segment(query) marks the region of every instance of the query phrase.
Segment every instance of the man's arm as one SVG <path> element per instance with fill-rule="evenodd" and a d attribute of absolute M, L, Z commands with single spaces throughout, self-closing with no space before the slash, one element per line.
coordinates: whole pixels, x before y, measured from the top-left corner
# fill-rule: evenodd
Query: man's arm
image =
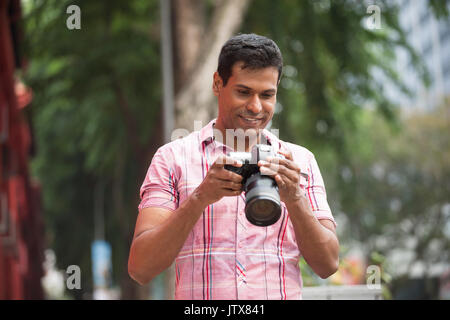
<path fill-rule="evenodd" d="M 278 186 L 280 194 L 280 199 L 285 203 L 293 225 L 296 238 L 299 249 L 309 266 L 322 278 L 327 278 L 337 271 L 339 263 L 339 244 L 334 225 L 332 221 L 324 219 L 318 220 L 311 209 L 307 198 L 301 190 L 299 185 L 300 179 L 300 169 L 297 164 L 293 161 L 292 153 L 288 151 L 285 152 L 279 151 L 287 159 L 268 159 L 268 161 L 260 161 L 259 164 L 261 173 L 273 176 Z"/>
<path fill-rule="evenodd" d="M 153 278 L 171 265 L 185 241 L 189 233 L 195 224 L 205 207 L 194 193 L 178 207 L 175 211 L 155 207 L 145 208 L 140 211 L 137 219 L 134 238 L 130 250 L 128 265 L 128 271 L 130 276 L 136 281 L 141 284 L 146 284 Z"/>
<path fill-rule="evenodd" d="M 325 219 L 318 220 L 312 211 L 306 198 L 302 197 L 300 200 L 286 203 L 294 229 L 298 246 L 305 260 L 318 276 L 324 279 L 329 277 L 337 271 L 339 263 L 339 244 L 334 225 L 332 221 Z"/>
<path fill-rule="evenodd" d="M 222 197 L 239 195 L 242 191 L 241 176 L 224 168 L 225 163 L 237 166 L 243 165 L 225 156 L 220 156 L 210 168 L 204 180 L 182 204 L 174 211 L 157 207 L 144 208 L 140 211 L 136 224 L 134 238 L 131 245 L 128 266 L 129 275 L 140 284 L 148 283 L 154 277 L 171 265 L 181 249 L 189 234 L 205 208 L 210 204 L 219 201 Z"/>

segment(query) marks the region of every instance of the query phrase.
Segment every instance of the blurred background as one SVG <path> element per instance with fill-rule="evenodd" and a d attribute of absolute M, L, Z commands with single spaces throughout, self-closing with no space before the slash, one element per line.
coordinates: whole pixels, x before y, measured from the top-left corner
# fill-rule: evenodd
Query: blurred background
<path fill-rule="evenodd" d="M 227 39 L 237 33 L 255 33 L 272 38 L 283 52 L 284 66 L 272 128 L 279 129 L 280 138 L 305 146 L 315 154 L 325 181 L 329 203 L 337 222 L 341 247 L 339 271 L 327 280 L 320 279 L 301 261 L 304 285 L 313 287 L 373 284 L 373 275 L 378 277 L 384 299 L 450 299 L 450 0 L 399 0 L 383 1 L 323 0 L 282 1 L 260 0 L 96 0 L 0 0 L 0 299 L 172 299 L 174 283 L 170 269 L 145 286 L 139 286 L 127 275 L 128 254 L 138 212 L 139 189 L 156 148 L 169 141 L 175 127 L 193 131 L 195 119 L 205 125 L 218 113 L 211 86 L 220 48 Z"/>

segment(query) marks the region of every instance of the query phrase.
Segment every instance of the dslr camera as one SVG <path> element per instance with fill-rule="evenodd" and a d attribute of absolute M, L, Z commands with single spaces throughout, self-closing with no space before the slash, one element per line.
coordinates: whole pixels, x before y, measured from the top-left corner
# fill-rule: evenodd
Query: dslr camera
<path fill-rule="evenodd" d="M 257 226 L 268 226 L 277 222 L 281 214 L 281 207 L 278 187 L 274 178 L 267 175 L 262 175 L 257 164 L 259 160 L 265 160 L 269 157 L 275 158 L 276 157 L 284 159 L 282 155 L 275 152 L 270 145 L 258 144 L 252 147 L 251 152 L 229 152 L 227 156 L 244 164 L 240 167 L 236 167 L 231 165 L 224 165 L 225 169 L 235 172 L 243 177 L 242 181 L 243 189 L 245 193 L 245 210 L 246 218 L 253 224 Z"/>

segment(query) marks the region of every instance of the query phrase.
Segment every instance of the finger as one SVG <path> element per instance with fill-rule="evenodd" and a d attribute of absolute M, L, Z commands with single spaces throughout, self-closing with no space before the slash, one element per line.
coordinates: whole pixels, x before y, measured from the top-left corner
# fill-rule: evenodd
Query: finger
<path fill-rule="evenodd" d="M 224 196 L 238 196 L 244 191 L 242 190 L 238 190 L 224 189 Z"/>
<path fill-rule="evenodd" d="M 272 176 L 272 177 L 278 174 L 278 172 L 268 167 L 260 167 L 260 173 L 263 175 Z"/>
<path fill-rule="evenodd" d="M 282 154 L 285 158 L 290 160 L 293 161 L 293 159 L 292 152 L 289 150 L 283 147 L 281 148 L 283 149 L 280 149 L 279 148 L 278 153 Z"/>
<path fill-rule="evenodd" d="M 287 159 L 276 158 L 268 157 L 266 162 L 268 162 L 285 166 L 286 167 L 299 173 L 301 172 L 300 168 L 294 161 Z"/>
<path fill-rule="evenodd" d="M 284 189 L 286 186 L 286 184 L 283 180 L 281 176 L 277 174 L 274 178 L 277 184 L 280 189 Z"/>
<path fill-rule="evenodd" d="M 225 164 L 225 155 L 221 155 L 223 154 L 219 155 L 211 167 L 211 169 L 216 167 L 219 168 L 223 167 Z"/>
<path fill-rule="evenodd" d="M 286 177 L 290 180 L 295 183 L 299 183 L 299 174 L 297 171 L 290 169 L 286 168 L 285 166 L 272 163 L 265 163 L 263 162 L 261 167 L 260 168 L 260 172 L 269 175 L 279 174 Z"/>
<path fill-rule="evenodd" d="M 232 181 L 236 183 L 241 183 L 243 178 L 242 176 L 236 173 L 226 169 L 222 168 L 218 170 L 217 171 L 216 177 L 218 180 L 225 181 Z"/>
<path fill-rule="evenodd" d="M 228 189 L 236 191 L 242 190 L 242 185 L 241 183 L 237 183 L 232 181 L 224 181 L 224 180 L 220 182 L 221 187 L 225 189 Z"/>

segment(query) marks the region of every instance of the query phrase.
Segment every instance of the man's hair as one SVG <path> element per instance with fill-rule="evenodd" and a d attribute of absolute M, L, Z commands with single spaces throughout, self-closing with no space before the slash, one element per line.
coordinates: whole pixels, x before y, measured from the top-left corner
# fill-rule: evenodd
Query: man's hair
<path fill-rule="evenodd" d="M 225 87 L 232 74 L 232 68 L 236 62 L 242 61 L 243 63 L 242 69 L 246 68 L 255 69 L 260 69 L 268 67 L 276 67 L 278 70 L 278 81 L 280 80 L 283 62 L 281 52 L 280 50 L 274 41 L 266 37 L 254 34 L 238 34 L 227 41 L 223 46 L 220 52 L 217 71 L 223 82 Z"/>

